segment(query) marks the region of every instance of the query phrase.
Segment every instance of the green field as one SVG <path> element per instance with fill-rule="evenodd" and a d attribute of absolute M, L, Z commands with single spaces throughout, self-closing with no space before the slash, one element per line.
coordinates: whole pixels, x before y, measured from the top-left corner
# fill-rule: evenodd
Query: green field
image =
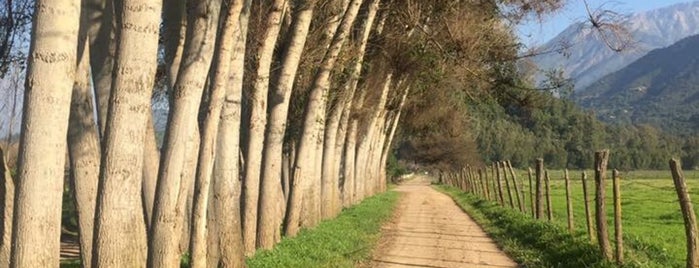
<path fill-rule="evenodd" d="M 671 177 L 669 171 L 630 171 L 620 173 L 622 180 L 621 187 L 622 215 L 626 262 L 629 267 L 685 267 L 686 243 L 682 217 Z M 574 216 L 577 237 L 587 237 L 586 228 L 581 177 L 581 171 L 570 171 L 571 187 Z M 565 190 L 563 175 L 563 171 L 550 171 L 552 199 L 554 215 L 554 223 L 561 226 L 567 226 L 566 215 Z M 685 171 L 685 177 L 696 210 L 699 208 L 699 171 Z M 608 173 L 607 188 L 607 212 L 609 223 L 610 239 L 614 245 L 613 209 L 611 169 Z M 527 173 L 519 170 L 517 174 L 520 181 L 524 183 L 526 206 L 528 212 L 530 207 L 529 190 Z M 594 171 L 587 171 L 591 211 L 594 216 Z"/>

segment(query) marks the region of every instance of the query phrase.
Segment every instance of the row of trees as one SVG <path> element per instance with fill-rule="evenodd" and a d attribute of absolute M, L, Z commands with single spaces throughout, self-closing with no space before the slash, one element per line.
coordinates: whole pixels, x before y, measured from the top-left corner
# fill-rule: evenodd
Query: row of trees
<path fill-rule="evenodd" d="M 58 266 L 61 229 L 61 204 L 66 159 L 69 164 L 69 186 L 75 193 L 82 266 L 129 267 L 177 267 L 182 253 L 189 252 L 193 267 L 241 267 L 244 257 L 259 248 L 269 249 L 285 235 L 292 236 L 385 188 L 385 165 L 406 102 L 417 103 L 411 111 L 419 112 L 433 95 L 443 99 L 455 90 L 442 84 L 429 95 L 433 83 L 450 77 L 453 84 L 467 70 L 483 76 L 516 50 L 508 26 L 502 23 L 502 17 L 551 11 L 560 5 L 559 1 L 527 1 L 297 0 L 189 0 L 164 3 L 156 0 L 40 0 L 35 3 L 27 68 L 16 178 L 3 177 L 4 199 L 0 266 L 23 267 Z M 161 88 L 168 97 L 169 111 L 165 132 L 159 133 L 154 129 L 151 96 Z M 164 137 L 159 148 L 157 137 Z M 461 68 L 451 68 L 465 62 Z"/>

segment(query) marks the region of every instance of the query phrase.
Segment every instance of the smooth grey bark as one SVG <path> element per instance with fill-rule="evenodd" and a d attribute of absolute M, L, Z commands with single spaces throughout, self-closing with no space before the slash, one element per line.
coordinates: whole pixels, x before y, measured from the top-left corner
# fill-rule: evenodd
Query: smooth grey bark
<path fill-rule="evenodd" d="M 142 267 L 146 265 L 147 249 L 146 226 L 142 211 L 143 206 L 141 197 L 144 139 L 151 98 L 157 63 L 157 52 L 161 2 L 157 0 L 124 0 L 116 2 L 118 33 L 118 45 L 107 118 L 104 139 L 102 145 L 102 156 L 101 163 L 93 247 L 92 267 Z"/>
<path fill-rule="evenodd" d="M 69 121 L 68 135 L 67 139 L 70 159 L 71 180 L 78 217 L 81 261 L 84 267 L 88 266 L 91 262 L 95 209 L 101 157 L 99 135 L 99 129 L 93 114 L 93 93 L 90 82 L 89 47 L 85 26 L 87 21 L 83 10 L 79 40 L 83 44 L 78 47 L 78 60 L 75 80 L 73 88 Z"/>
<path fill-rule="evenodd" d="M 150 231 L 150 243 L 148 251 L 148 265 L 156 267 L 175 267 L 179 262 L 178 247 L 179 231 L 175 229 L 178 216 L 176 208 L 178 196 L 183 180 L 182 174 L 189 173 L 188 169 L 194 170 L 197 166 L 187 165 L 187 157 L 197 153 L 187 150 L 187 137 L 196 129 L 199 106 L 211 63 L 213 54 L 218 23 L 218 18 L 221 4 L 220 0 L 192 0 L 188 5 L 187 30 L 182 59 L 172 94 L 172 104 L 162 151 L 152 223 Z M 197 201 L 206 202 L 207 190 L 198 185 L 195 189 L 195 197 L 198 189 L 203 191 L 205 197 L 201 199 L 194 198 L 193 218 L 199 212 L 205 217 L 206 213 L 197 210 Z M 203 204 L 198 209 L 207 207 Z M 192 256 L 193 265 L 196 257 Z"/>
<path fill-rule="evenodd" d="M 80 18 L 80 0 L 38 0 L 36 4 L 33 25 L 27 68 L 19 153 L 13 225 L 11 262 L 10 267 L 59 267 L 61 211 L 67 130 L 72 86 L 74 82 L 78 33 Z"/>
<path fill-rule="evenodd" d="M 243 145 L 246 149 L 245 159 L 243 193 L 244 200 L 243 229 L 244 246 L 246 255 L 254 255 L 258 234 L 262 239 L 273 238 L 274 226 L 266 226 L 275 223 L 274 219 L 279 213 L 276 208 L 280 193 L 280 181 L 261 180 L 261 170 L 265 128 L 267 121 L 267 97 L 269 89 L 270 77 L 275 45 L 279 35 L 284 10 L 287 0 L 273 0 L 263 26 L 260 26 L 265 30 L 261 33 L 261 42 L 256 52 L 256 74 L 252 89 L 249 107 L 250 113 L 247 144 Z M 258 214 L 260 229 L 258 233 Z M 262 242 L 266 245 L 270 244 Z"/>

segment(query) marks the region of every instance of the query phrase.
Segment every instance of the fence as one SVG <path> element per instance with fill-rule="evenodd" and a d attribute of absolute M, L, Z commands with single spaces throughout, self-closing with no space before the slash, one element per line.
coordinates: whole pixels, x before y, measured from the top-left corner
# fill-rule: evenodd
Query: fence
<path fill-rule="evenodd" d="M 459 188 L 486 200 L 492 201 L 502 206 L 515 210 L 539 220 L 554 221 L 551 185 L 551 174 L 544 166 L 543 159 L 536 159 L 534 171 L 530 168 L 526 170 L 528 185 L 519 179 L 510 161 L 498 161 L 489 166 L 476 168 L 467 167 L 458 172 L 444 172 L 440 174 L 442 182 Z M 638 201 L 631 198 L 622 199 L 621 187 L 622 183 L 620 172 L 614 169 L 611 173 L 611 195 L 613 207 L 613 250 L 608 231 L 607 208 L 607 189 L 609 150 L 595 152 L 594 179 L 594 193 L 588 184 L 587 172 L 581 171 L 579 183 L 569 173 L 567 169 L 563 171 L 562 180 L 565 193 L 565 223 L 569 232 L 575 233 L 574 202 L 581 202 L 584 206 L 584 229 L 590 242 L 598 244 L 602 256 L 620 265 L 624 264 L 624 239 L 622 219 L 622 203 L 627 202 Z M 687 248 L 686 267 L 699 267 L 699 231 L 687 186 L 678 160 L 672 159 L 669 164 L 675 188 L 664 186 L 662 190 L 675 192 L 682 212 Z M 571 185 L 582 186 L 582 192 L 574 192 Z M 643 182 L 627 182 L 626 183 L 643 184 Z"/>

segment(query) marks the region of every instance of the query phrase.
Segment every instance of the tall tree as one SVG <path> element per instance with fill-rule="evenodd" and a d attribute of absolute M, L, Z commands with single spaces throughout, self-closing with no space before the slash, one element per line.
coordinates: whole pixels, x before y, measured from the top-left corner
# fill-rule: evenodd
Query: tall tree
<path fill-rule="evenodd" d="M 72 86 L 74 81 L 78 32 L 80 13 L 80 0 L 63 0 L 45 1 L 41 0 L 36 2 L 25 87 L 25 93 L 20 144 L 13 225 L 11 267 L 57 267 L 59 262 L 61 211 L 67 130 Z"/>
<path fill-rule="evenodd" d="M 282 58 L 281 65 L 274 87 L 269 105 L 269 119 L 265 134 L 265 143 L 263 157 L 264 168 L 262 181 L 269 180 L 273 182 L 281 182 L 281 173 L 284 137 L 286 132 L 286 124 L 292 90 L 303 50 L 307 39 L 316 0 L 301 0 L 296 3 L 292 23 L 289 30 L 290 33 L 285 45 L 286 51 Z M 294 214 L 287 215 L 285 224 L 287 234 L 295 235 L 298 230 L 298 210 L 294 209 Z M 262 225 L 278 226 L 282 219 L 281 210 L 276 222 L 261 222 Z M 270 247 L 266 237 L 260 237 L 260 246 L 264 248 Z M 261 231 L 270 227 L 260 226 Z M 290 214 L 292 208 L 285 210 Z M 300 201 L 301 195 L 295 197 Z M 288 206 L 292 206 L 290 201 Z"/>
<path fill-rule="evenodd" d="M 245 53 L 245 48 L 250 12 L 251 0 L 245 0 L 238 24 L 235 29 L 233 50 L 231 60 L 229 83 L 226 88 L 219 126 L 216 148 L 216 156 L 213 173 L 214 185 L 214 212 L 217 219 L 218 244 L 220 251 L 220 264 L 224 267 L 244 267 L 242 228 L 240 200 L 242 189 L 240 171 L 240 152 L 239 148 L 240 134 L 241 104 Z"/>
<path fill-rule="evenodd" d="M 254 253 L 256 245 L 258 218 L 258 205 L 261 207 L 267 204 L 260 203 L 260 178 L 265 128 L 267 121 L 267 99 L 271 69 L 275 45 L 280 31 L 283 14 L 287 0 L 273 0 L 263 26 L 261 43 L 256 52 L 256 62 L 255 79 L 251 93 L 249 125 L 245 159 L 243 193 L 244 198 L 243 233 L 245 251 L 247 256 Z M 280 193 L 264 193 L 262 201 L 275 200 L 273 196 L 264 196 L 264 194 L 278 195 Z M 272 183 L 279 184 L 279 181 L 266 181 L 261 182 L 267 184 Z"/>
<path fill-rule="evenodd" d="M 305 201 L 307 214 L 302 222 L 306 226 L 314 226 L 320 221 L 321 181 L 318 160 L 322 160 L 322 141 L 325 124 L 326 114 L 327 98 L 330 87 L 330 74 L 333 69 L 361 5 L 361 0 L 352 0 L 348 9 L 344 16 L 339 29 L 335 34 L 315 74 L 311 88 L 309 98 L 305 107 L 301 138 L 299 143 L 294 178 L 300 180 L 293 184 L 304 188 Z"/>
<path fill-rule="evenodd" d="M 79 34 L 78 58 L 75 81 L 73 88 L 68 133 L 68 150 L 70 158 L 71 180 L 78 217 L 81 261 L 86 266 L 91 263 L 92 245 L 96 199 L 100 165 L 100 155 L 99 128 L 93 114 L 93 93 L 90 82 L 89 47 L 87 36 L 87 8 L 83 8 L 81 14 L 81 24 Z"/>
<path fill-rule="evenodd" d="M 223 8 L 224 12 L 219 33 L 212 69 L 213 77 L 206 117 L 202 131 L 202 137 L 199 164 L 197 175 L 197 180 L 211 178 L 214 171 L 215 157 L 217 155 L 216 148 L 222 110 L 229 79 L 230 69 L 235 57 L 241 57 L 245 53 L 240 51 L 239 36 L 242 23 L 247 23 L 247 14 L 242 14 L 245 5 L 250 5 L 239 0 L 224 2 Z M 235 202 L 220 194 L 222 190 L 215 187 L 212 192 L 214 199 L 208 202 L 210 206 L 207 211 L 207 233 L 208 237 L 207 262 L 209 267 L 219 266 L 228 267 L 241 267 L 242 254 L 233 251 L 243 252 L 241 248 L 233 249 L 235 243 L 240 243 L 240 241 L 232 241 L 230 231 L 224 227 L 230 224 L 239 224 L 225 214 L 234 214 L 239 218 L 238 212 L 228 211 L 219 211 L 218 199 L 227 199 L 229 203 Z M 225 184 L 217 181 L 214 176 L 214 184 L 218 183 Z M 193 232 L 196 235 L 200 235 L 200 231 Z M 195 224 L 193 229 L 199 225 Z"/>
<path fill-rule="evenodd" d="M 163 145 L 152 223 L 150 231 L 151 238 L 149 250 L 149 265 L 159 267 L 173 267 L 179 262 L 178 247 L 180 237 L 179 230 L 175 230 L 178 214 L 176 209 L 177 205 L 178 195 L 183 184 L 182 180 L 192 179 L 182 176 L 188 170 L 194 170 L 196 166 L 187 165 L 187 158 L 196 153 L 187 151 L 188 137 L 196 131 L 198 110 L 207 78 L 213 54 L 218 23 L 218 18 L 221 4 L 220 0 L 191 0 L 188 4 L 187 29 L 181 64 L 173 90 L 171 111 Z"/>
<path fill-rule="evenodd" d="M 146 231 L 141 194 L 144 139 L 156 69 L 158 39 L 161 5 L 160 0 L 124 0 L 115 2 L 116 17 L 118 26 L 117 35 L 118 45 L 104 138 L 102 145 L 102 156 L 99 185 L 93 248 L 93 266 L 142 267 L 146 265 L 147 251 Z"/>

